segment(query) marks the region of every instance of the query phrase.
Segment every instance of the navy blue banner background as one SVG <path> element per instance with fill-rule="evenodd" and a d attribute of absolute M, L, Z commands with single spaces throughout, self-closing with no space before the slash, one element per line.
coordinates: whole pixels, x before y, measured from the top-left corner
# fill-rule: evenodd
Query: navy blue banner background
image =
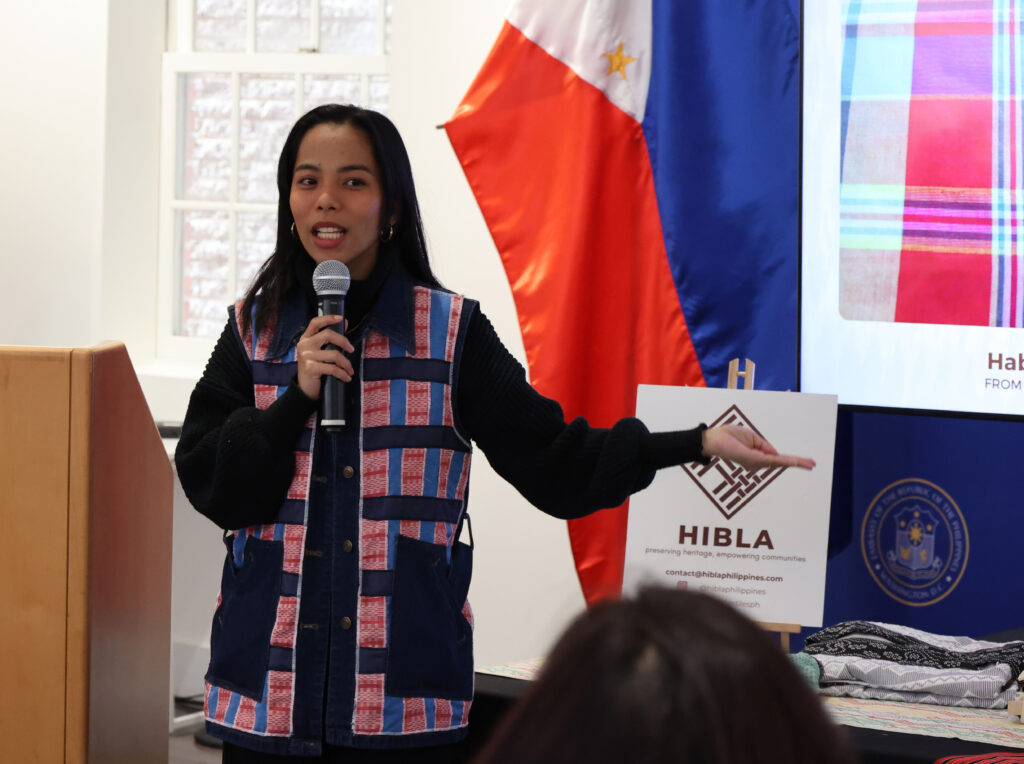
<path fill-rule="evenodd" d="M 1024 573 L 1020 564 L 1024 519 L 1020 476 L 1024 468 L 1024 428 L 1020 422 L 871 412 L 841 411 L 838 426 L 824 625 L 857 618 L 902 624 L 938 633 L 979 636 L 1024 626 Z M 864 540 L 864 518 L 874 508 L 874 518 L 883 515 L 887 505 L 880 493 L 893 484 L 908 490 L 934 485 L 933 494 L 948 495 L 964 520 L 962 572 L 951 582 L 939 579 L 931 604 L 909 605 L 872 575 L 869 560 L 877 572 L 886 565 Z M 940 521 L 935 541 L 935 555 L 948 561 L 951 536 Z M 895 527 L 882 527 L 883 546 L 895 547 Z M 927 503 L 904 502 L 903 506 L 927 507 Z M 888 516 L 891 526 L 896 507 Z"/>

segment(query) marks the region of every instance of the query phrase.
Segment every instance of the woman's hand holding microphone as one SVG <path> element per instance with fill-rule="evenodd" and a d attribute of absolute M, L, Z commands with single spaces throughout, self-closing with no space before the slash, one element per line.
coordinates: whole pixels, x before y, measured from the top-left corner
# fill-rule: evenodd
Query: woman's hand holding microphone
<path fill-rule="evenodd" d="M 320 399 L 322 384 L 322 376 L 327 375 L 333 376 L 344 382 L 352 381 L 354 369 L 349 358 L 343 352 L 354 352 L 354 347 L 350 341 L 331 327 L 341 322 L 343 317 L 335 315 L 313 317 L 296 346 L 297 376 L 299 387 L 308 398 L 315 400 Z M 329 343 L 336 348 L 325 348 Z"/>

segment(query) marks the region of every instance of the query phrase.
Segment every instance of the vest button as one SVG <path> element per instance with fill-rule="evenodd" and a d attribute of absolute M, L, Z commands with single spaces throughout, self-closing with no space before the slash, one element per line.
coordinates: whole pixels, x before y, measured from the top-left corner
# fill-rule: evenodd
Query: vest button
<path fill-rule="evenodd" d="M 352 466 L 345 466 L 342 473 L 345 478 L 352 478 L 356 472 Z"/>
<path fill-rule="evenodd" d="M 353 543 L 351 540 L 347 539 L 343 541 L 342 547 L 343 551 L 347 553 L 351 552 L 353 549 Z"/>
<path fill-rule="evenodd" d="M 341 619 L 341 627 L 345 630 L 351 629 L 353 623 L 351 617 L 346 616 Z"/>

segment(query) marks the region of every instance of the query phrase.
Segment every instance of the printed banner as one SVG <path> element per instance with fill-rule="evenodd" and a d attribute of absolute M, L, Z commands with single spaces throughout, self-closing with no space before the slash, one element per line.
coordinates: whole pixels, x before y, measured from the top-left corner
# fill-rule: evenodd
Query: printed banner
<path fill-rule="evenodd" d="M 709 425 L 734 424 L 755 430 L 782 452 L 809 456 L 818 463 L 813 472 L 792 468 L 766 468 L 753 473 L 718 457 L 708 465 L 688 464 L 679 469 L 662 470 L 649 488 L 634 496 L 627 529 L 624 588 L 627 593 L 648 582 L 708 592 L 727 599 L 757 621 L 816 626 L 822 624 L 837 404 L 835 396 L 774 392 L 641 385 L 638 390 L 637 417 L 670 430 L 685 427 L 688 422 L 705 420 Z"/>
<path fill-rule="evenodd" d="M 1021 422 L 849 412 L 849 444 L 841 437 L 836 459 L 837 482 L 833 518 L 847 517 L 849 544 L 828 562 L 825 623 L 856 619 L 884 621 L 942 634 L 980 637 L 1024 626 L 1019 604 L 1024 596 L 1024 577 L 1020 573 L 1019 543 L 1024 519 L 1020 487 L 1014 476 L 1024 457 Z"/>

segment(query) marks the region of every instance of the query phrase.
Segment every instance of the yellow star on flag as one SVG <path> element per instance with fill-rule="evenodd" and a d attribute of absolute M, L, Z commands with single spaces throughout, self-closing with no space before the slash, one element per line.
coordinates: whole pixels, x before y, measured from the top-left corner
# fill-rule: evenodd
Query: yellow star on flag
<path fill-rule="evenodd" d="M 606 75 L 610 75 L 616 72 L 620 73 L 623 79 L 626 80 L 626 65 L 635 61 L 636 58 L 627 56 L 623 54 L 623 44 L 619 42 L 617 49 L 614 53 L 603 53 L 602 55 L 608 58 L 610 64 Z"/>

